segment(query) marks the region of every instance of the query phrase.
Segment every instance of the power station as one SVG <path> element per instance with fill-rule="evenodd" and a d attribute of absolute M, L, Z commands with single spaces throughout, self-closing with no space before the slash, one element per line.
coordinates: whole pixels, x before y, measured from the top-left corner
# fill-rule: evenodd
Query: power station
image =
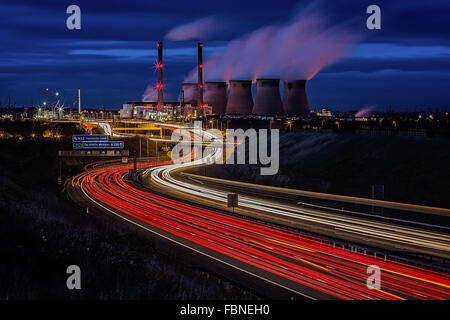
<path fill-rule="evenodd" d="M 197 82 L 182 82 L 179 101 L 164 102 L 163 59 L 163 44 L 160 40 L 157 44 L 158 56 L 156 66 L 158 77 L 156 85 L 157 93 L 157 101 L 141 102 L 129 102 L 124 104 L 120 114 L 122 118 L 138 118 L 162 120 L 179 117 L 189 117 L 194 118 L 215 115 L 219 116 L 228 115 L 244 115 L 290 117 L 305 116 L 309 115 L 309 105 L 306 92 L 306 80 L 289 80 L 274 78 L 256 78 L 256 91 L 254 100 L 252 91 L 253 81 L 249 79 L 232 79 L 227 82 L 223 81 L 204 81 L 203 48 L 203 43 L 199 42 L 197 46 Z M 280 83 L 283 83 L 283 98 L 281 98 Z"/>

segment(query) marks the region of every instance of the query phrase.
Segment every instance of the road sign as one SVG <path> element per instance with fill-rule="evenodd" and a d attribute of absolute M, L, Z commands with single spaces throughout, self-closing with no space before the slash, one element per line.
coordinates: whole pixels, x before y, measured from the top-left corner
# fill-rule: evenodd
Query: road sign
<path fill-rule="evenodd" d="M 83 157 L 87 156 L 96 157 L 104 157 L 102 156 L 111 157 L 128 157 L 129 155 L 129 150 L 60 150 L 62 151 L 58 151 L 58 156 L 61 157 Z"/>
<path fill-rule="evenodd" d="M 82 149 L 123 149 L 124 147 L 124 142 L 122 141 L 95 141 L 91 142 L 81 142 L 73 143 L 73 149 L 77 150 Z"/>
<path fill-rule="evenodd" d="M 72 136 L 72 140 L 75 144 L 75 142 L 93 142 L 104 141 L 108 141 L 108 136 L 104 135 L 74 135 Z"/>
<path fill-rule="evenodd" d="M 236 193 L 231 193 L 227 194 L 227 207 L 238 207 L 238 194 Z"/>

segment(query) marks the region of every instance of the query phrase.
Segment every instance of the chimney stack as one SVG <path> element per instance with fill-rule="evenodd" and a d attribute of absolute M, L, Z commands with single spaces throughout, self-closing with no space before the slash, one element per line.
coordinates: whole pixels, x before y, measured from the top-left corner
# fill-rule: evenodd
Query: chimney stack
<path fill-rule="evenodd" d="M 160 40 L 157 44 L 158 52 L 157 71 L 158 69 L 158 81 L 157 85 L 158 95 L 158 104 L 157 102 L 158 107 L 163 107 L 164 105 L 164 101 L 163 92 L 164 88 L 163 75 L 163 44 Z"/>
<path fill-rule="evenodd" d="M 306 85 L 306 80 L 298 80 L 288 81 L 284 80 L 284 85 L 283 104 L 286 115 L 290 116 L 309 115 L 309 106 L 305 89 Z"/>
<path fill-rule="evenodd" d="M 78 89 L 78 112 L 81 118 L 81 91 L 82 90 Z"/>
<path fill-rule="evenodd" d="M 199 109 L 200 107 L 202 116 L 204 112 L 203 107 L 203 59 L 202 57 L 203 43 L 199 42 L 198 45 L 198 86 L 197 105 Z"/>
<path fill-rule="evenodd" d="M 226 111 L 227 114 L 250 114 L 252 110 L 253 106 L 253 101 L 251 88 L 252 88 L 252 80 L 229 80 L 229 86 L 230 92 L 227 104 Z"/>
<path fill-rule="evenodd" d="M 284 111 L 279 88 L 280 79 L 257 79 L 256 82 L 257 86 L 256 91 L 255 103 L 252 114 L 263 115 L 284 115 Z"/>

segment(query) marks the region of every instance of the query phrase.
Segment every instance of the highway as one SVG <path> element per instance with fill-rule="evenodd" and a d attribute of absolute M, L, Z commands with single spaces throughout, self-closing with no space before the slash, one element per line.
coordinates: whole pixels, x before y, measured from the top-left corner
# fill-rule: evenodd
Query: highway
<path fill-rule="evenodd" d="M 447 275 L 378 258 L 336 248 L 298 232 L 287 231 L 279 227 L 193 206 L 150 193 L 135 186 L 127 179 L 128 166 L 119 166 L 97 168 L 74 177 L 69 186 L 81 192 L 85 198 L 104 210 L 134 224 L 177 243 L 181 246 L 208 256 L 214 260 L 246 273 L 251 277 L 262 279 L 274 286 L 281 286 L 296 296 L 312 299 L 450 299 L 450 279 Z M 367 274 L 366 270 L 368 265 L 376 265 L 381 268 L 382 276 L 381 290 L 371 290 L 366 287 Z M 143 166 L 166 165 L 163 163 L 153 164 L 149 163 Z"/>
<path fill-rule="evenodd" d="M 261 190 L 260 196 L 248 196 L 245 191 L 239 191 L 239 207 L 235 212 L 273 222 L 281 223 L 288 226 L 305 229 L 342 239 L 399 252 L 414 252 L 433 255 L 450 259 L 450 238 L 448 234 L 449 228 L 444 226 L 433 226 L 440 231 L 431 231 L 420 228 L 422 224 L 411 221 L 406 221 L 414 227 L 388 222 L 381 222 L 375 219 L 369 219 L 368 215 L 361 213 L 361 217 L 354 217 L 328 210 L 301 206 L 268 199 Z M 220 209 L 226 209 L 227 194 L 231 191 L 237 192 L 240 182 L 233 182 L 233 187 L 216 186 L 219 179 L 196 176 L 190 179 L 176 173 L 200 164 L 200 161 L 190 163 L 161 166 L 157 168 L 149 168 L 143 171 L 144 183 L 148 184 L 149 188 L 156 190 L 161 193 L 175 195 L 179 198 Z M 243 184 L 245 188 L 250 189 L 249 184 Z M 211 179 L 215 182 L 214 186 L 210 185 Z"/>
<path fill-rule="evenodd" d="M 270 292 L 286 291 L 288 297 L 310 299 L 450 299 L 450 277 L 446 274 L 437 272 L 371 256 L 336 247 L 323 242 L 317 237 L 284 228 L 275 224 L 236 216 L 221 210 L 209 209 L 199 205 L 193 205 L 161 195 L 156 194 L 128 178 L 128 171 L 132 165 L 109 164 L 89 166 L 88 170 L 74 177 L 67 183 L 66 187 L 72 199 L 84 206 L 92 206 L 156 236 L 160 237 L 210 261 L 212 270 L 218 264 L 235 272 L 247 279 L 243 284 L 245 286 L 255 280 L 266 283 L 267 289 L 262 295 L 277 299 Z M 181 182 L 171 177 L 171 172 L 193 165 L 198 165 L 210 162 L 221 155 L 221 149 L 213 149 L 203 158 L 186 164 L 165 162 L 153 163 L 140 163 L 139 170 L 158 184 L 164 184 L 164 188 L 172 188 L 166 184 L 171 183 L 177 186 L 176 192 L 180 192 L 180 188 L 190 189 L 188 193 L 201 192 L 189 186 L 179 186 Z M 366 284 L 367 276 L 366 270 L 369 265 L 379 266 L 381 270 L 381 289 L 369 289 Z M 439 245 L 439 241 L 429 239 L 430 245 Z M 368 228 L 362 223 L 358 228 Z M 273 210 L 283 211 L 284 208 L 275 208 Z M 206 197 L 214 196 L 207 193 Z M 406 237 L 412 236 L 405 232 Z"/>

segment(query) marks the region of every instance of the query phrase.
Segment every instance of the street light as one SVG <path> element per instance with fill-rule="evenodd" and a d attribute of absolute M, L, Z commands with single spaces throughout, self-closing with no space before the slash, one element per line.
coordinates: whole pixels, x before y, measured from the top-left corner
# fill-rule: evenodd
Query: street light
<path fill-rule="evenodd" d="M 292 121 L 288 120 L 286 123 L 289 129 L 289 131 L 293 131 L 291 130 L 292 128 Z"/>

